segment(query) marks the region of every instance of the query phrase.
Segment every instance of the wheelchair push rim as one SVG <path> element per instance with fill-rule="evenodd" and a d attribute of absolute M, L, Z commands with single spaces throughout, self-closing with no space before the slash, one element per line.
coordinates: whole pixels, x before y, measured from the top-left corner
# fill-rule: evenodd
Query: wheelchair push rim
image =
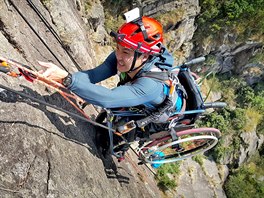
<path fill-rule="evenodd" d="M 218 143 L 218 139 L 220 136 L 220 130 L 213 128 L 199 128 L 195 129 L 191 129 L 177 132 L 178 140 L 172 140 L 172 136 L 170 135 L 157 139 L 148 144 L 140 150 L 140 155 L 143 161 L 152 164 L 158 164 L 169 163 L 178 161 L 192 157 L 196 155 L 201 154 L 207 151 L 212 148 Z M 162 152 L 162 156 L 158 156 L 157 153 L 159 153 Z"/>

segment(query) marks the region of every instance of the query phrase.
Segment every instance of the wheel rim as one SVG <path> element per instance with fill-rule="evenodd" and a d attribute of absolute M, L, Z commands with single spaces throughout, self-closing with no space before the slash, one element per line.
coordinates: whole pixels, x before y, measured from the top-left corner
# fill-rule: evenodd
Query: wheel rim
<path fill-rule="evenodd" d="M 143 157 L 144 161 L 151 164 L 157 164 L 168 163 L 177 161 L 192 157 L 193 156 L 203 153 L 216 145 L 218 141 L 217 137 L 213 135 L 196 135 L 198 136 L 189 137 L 177 140 L 172 142 L 166 143 L 160 146 L 158 145 L 170 140 L 171 140 L 171 136 L 167 136 L 163 138 L 160 139 L 162 139 L 159 143 L 155 144 L 156 143 L 154 140 L 154 145 L 151 143 L 147 145 L 148 147 L 143 148 L 140 153 Z M 167 154 L 165 150 L 173 146 L 177 145 L 181 145 L 181 146 L 187 143 L 187 142 L 191 142 L 191 145 L 198 143 L 199 143 L 192 148 L 188 148 L 182 152 L 177 152 L 176 150 L 174 154 Z M 166 153 L 165 157 L 157 158 L 153 158 L 154 154 L 158 151 L 164 152 Z"/>

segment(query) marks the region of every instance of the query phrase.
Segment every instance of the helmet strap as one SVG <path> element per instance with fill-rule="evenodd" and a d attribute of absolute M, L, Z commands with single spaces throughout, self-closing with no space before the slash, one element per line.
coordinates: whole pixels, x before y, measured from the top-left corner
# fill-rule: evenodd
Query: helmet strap
<path fill-rule="evenodd" d="M 139 54 L 136 50 L 134 53 L 134 55 L 131 67 L 129 71 L 127 72 L 129 73 L 137 69 L 138 68 L 134 68 L 135 66 L 136 61 L 139 56 Z"/>
<path fill-rule="evenodd" d="M 127 72 L 129 73 L 136 70 L 137 69 L 143 66 L 148 60 L 147 60 L 143 62 L 142 61 L 141 65 L 135 68 L 134 67 L 130 69 L 131 70 Z M 138 51 L 137 54 L 139 54 Z M 139 56 L 138 55 L 138 57 L 139 57 Z M 134 62 L 134 64 L 135 64 L 135 63 Z"/>
<path fill-rule="evenodd" d="M 140 54 L 139 52 L 138 52 L 142 45 L 142 43 L 140 42 L 138 42 L 138 45 L 136 50 L 135 50 L 133 59 L 131 67 L 129 71 L 127 72 L 129 73 L 137 69 L 139 67 L 135 68 L 134 69 L 136 61 Z"/>
<path fill-rule="evenodd" d="M 143 34 L 144 38 L 144 40 L 148 39 L 148 37 L 145 27 L 143 23 L 142 18 L 139 19 L 135 22 L 140 28 Z"/>

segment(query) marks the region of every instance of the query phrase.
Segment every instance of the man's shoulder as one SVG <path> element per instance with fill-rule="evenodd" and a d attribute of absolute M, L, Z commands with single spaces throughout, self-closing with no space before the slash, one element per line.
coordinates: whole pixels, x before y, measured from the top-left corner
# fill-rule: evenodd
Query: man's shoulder
<path fill-rule="evenodd" d="M 152 85 L 150 84 L 156 85 L 156 83 L 164 83 L 160 81 L 159 81 L 154 78 L 145 76 L 141 76 L 137 78 L 133 81 L 133 84 L 137 84 L 138 83 L 146 85 Z"/>

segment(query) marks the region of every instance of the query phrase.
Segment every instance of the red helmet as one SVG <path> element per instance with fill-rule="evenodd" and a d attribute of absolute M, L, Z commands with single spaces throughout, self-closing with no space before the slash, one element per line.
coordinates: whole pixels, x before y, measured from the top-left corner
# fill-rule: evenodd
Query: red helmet
<path fill-rule="evenodd" d="M 125 47 L 134 49 L 141 53 L 148 53 L 153 55 L 158 54 L 159 54 L 161 49 L 161 45 L 163 41 L 163 32 L 161 24 L 159 22 L 152 18 L 147 17 L 143 17 L 136 21 L 131 22 L 123 24 L 120 28 L 119 27 L 118 33 L 111 32 L 110 36 L 111 35 L 115 37 L 118 43 L 119 44 Z"/>

